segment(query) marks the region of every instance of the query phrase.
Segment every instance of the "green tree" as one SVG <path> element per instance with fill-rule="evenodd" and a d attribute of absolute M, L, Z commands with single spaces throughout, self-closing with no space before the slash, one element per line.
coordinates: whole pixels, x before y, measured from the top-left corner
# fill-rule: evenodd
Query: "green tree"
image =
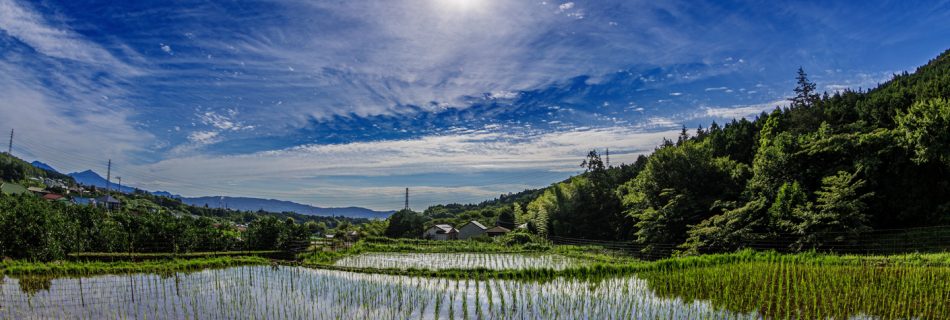
<path fill-rule="evenodd" d="M 807 212 L 809 205 L 807 193 L 801 187 L 799 183 L 796 181 L 791 183 L 785 183 L 780 187 L 776 197 L 768 211 L 771 226 L 773 231 L 781 233 L 780 236 L 794 232 L 799 222 L 798 218 L 805 214 L 802 212 Z"/>
<path fill-rule="evenodd" d="M 816 84 L 810 81 L 807 77 L 807 75 L 803 68 L 800 67 L 797 72 L 796 81 L 797 81 L 797 85 L 794 91 L 796 93 L 795 97 L 789 99 L 793 107 L 807 108 L 816 104 L 820 97 L 816 91 Z"/>
<path fill-rule="evenodd" d="M 902 141 L 915 155 L 914 160 L 920 163 L 931 161 L 938 161 L 950 167 L 950 128 L 950 102 L 946 99 L 941 98 L 916 102 L 905 112 L 900 112 L 896 118 L 899 133 L 902 137 Z"/>
<path fill-rule="evenodd" d="M 623 185 L 619 190 L 627 213 L 636 219 L 636 235 L 639 242 L 645 244 L 644 252 L 655 254 L 667 254 L 673 251 L 673 246 L 681 244 L 686 240 L 688 227 L 722 212 L 717 203 L 724 200 L 736 200 L 748 175 L 748 167 L 727 158 L 714 158 L 707 142 L 690 141 L 680 146 L 662 148 L 654 152 L 637 178 Z"/>
<path fill-rule="evenodd" d="M 0 256 L 45 261 L 63 259 L 70 250 L 69 236 L 74 233 L 61 212 L 61 207 L 30 195 L 8 196 L 0 194 Z"/>
<path fill-rule="evenodd" d="M 819 248 L 823 245 L 839 243 L 857 239 L 861 234 L 870 230 L 866 213 L 867 207 L 865 201 L 875 193 L 862 191 L 867 181 L 858 178 L 853 174 L 841 170 L 836 174 L 822 179 L 822 189 L 816 192 L 817 198 L 813 210 L 800 210 L 796 211 L 801 221 L 797 229 L 801 237 L 797 243 L 800 248 Z"/>
<path fill-rule="evenodd" d="M 385 232 L 385 236 L 393 238 L 418 238 L 422 236 L 425 221 L 424 217 L 420 214 L 411 210 L 405 210 L 405 209 L 396 212 L 388 218 L 389 222 Z"/>
<path fill-rule="evenodd" d="M 497 225 L 506 228 L 510 230 L 514 230 L 516 226 L 517 217 L 515 215 L 513 206 L 504 206 L 498 210 L 499 212 L 498 214 Z"/>
<path fill-rule="evenodd" d="M 262 250 L 269 250 L 276 249 L 279 244 L 278 239 L 281 235 L 284 223 L 275 217 L 271 217 L 263 217 L 249 224 L 246 233 L 246 235 L 249 249 Z"/>

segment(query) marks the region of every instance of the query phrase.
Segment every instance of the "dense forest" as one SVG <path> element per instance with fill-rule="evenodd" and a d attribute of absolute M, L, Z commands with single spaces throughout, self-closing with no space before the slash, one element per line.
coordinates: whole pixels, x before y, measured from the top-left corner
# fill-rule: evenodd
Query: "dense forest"
<path fill-rule="evenodd" d="M 499 224 L 513 214 L 517 224 L 527 223 L 530 230 L 546 236 L 638 242 L 644 252 L 660 254 L 722 252 L 746 247 L 803 250 L 846 244 L 873 230 L 950 224 L 950 50 L 911 73 L 903 73 L 872 90 L 819 93 L 804 71 L 799 68 L 795 93 L 788 106 L 763 113 L 753 120 L 739 119 L 690 131 L 685 128 L 677 139 L 664 141 L 650 156 L 640 156 L 634 163 L 607 167 L 594 150 L 582 164 L 586 172 L 541 190 L 530 190 L 512 197 L 474 205 L 436 205 L 422 213 L 399 212 L 390 219 L 389 236 L 418 237 L 421 229 L 434 223 L 453 222 L 458 225 L 470 219 Z"/>

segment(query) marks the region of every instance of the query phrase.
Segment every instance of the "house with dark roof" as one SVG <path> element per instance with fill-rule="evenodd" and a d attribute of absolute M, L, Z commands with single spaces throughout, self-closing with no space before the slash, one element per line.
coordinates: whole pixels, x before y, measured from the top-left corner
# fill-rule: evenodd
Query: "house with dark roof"
<path fill-rule="evenodd" d="M 489 229 L 477 221 L 470 221 L 458 229 L 458 239 L 464 240 L 479 236 L 485 235 L 485 231 Z"/>
<path fill-rule="evenodd" d="M 121 201 L 115 198 L 110 195 L 106 195 L 96 199 L 96 203 L 100 206 L 104 207 L 110 210 L 117 210 L 121 209 Z"/>
<path fill-rule="evenodd" d="M 485 231 L 485 232 L 489 237 L 493 237 L 505 235 L 512 230 L 499 226 L 497 226 L 492 228 Z"/>
<path fill-rule="evenodd" d="M 438 240 L 452 240 L 458 238 L 458 230 L 450 225 L 446 224 L 438 224 L 431 227 L 425 231 L 424 236 L 425 239 Z"/>

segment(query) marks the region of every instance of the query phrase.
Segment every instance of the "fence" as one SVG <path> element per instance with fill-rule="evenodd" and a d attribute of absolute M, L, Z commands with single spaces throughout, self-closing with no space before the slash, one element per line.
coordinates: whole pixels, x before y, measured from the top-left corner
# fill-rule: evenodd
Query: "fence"
<path fill-rule="evenodd" d="M 881 229 L 865 232 L 858 235 L 840 232 L 826 232 L 814 234 L 815 238 L 825 240 L 818 244 L 803 242 L 801 235 L 773 233 L 763 234 L 748 233 L 744 235 L 748 240 L 726 248 L 722 251 L 733 251 L 739 249 L 770 250 L 785 253 L 792 253 L 808 251 L 843 254 L 878 255 L 913 253 L 925 253 L 950 252 L 950 226 L 929 227 L 898 229 Z M 614 241 L 554 236 L 548 236 L 552 242 L 559 245 L 573 245 L 590 247 L 595 250 L 600 250 L 632 255 L 641 259 L 652 260 L 669 257 L 672 252 L 683 249 L 682 244 L 660 243 L 645 244 L 632 241 Z"/>

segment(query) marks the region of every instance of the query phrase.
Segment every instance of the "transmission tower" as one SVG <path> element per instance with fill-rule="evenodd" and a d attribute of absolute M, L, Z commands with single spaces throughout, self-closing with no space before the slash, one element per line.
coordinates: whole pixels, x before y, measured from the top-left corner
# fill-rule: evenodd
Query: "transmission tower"
<path fill-rule="evenodd" d="M 110 193 L 111 189 L 111 159 L 108 160 L 107 169 L 107 194 Z"/>

